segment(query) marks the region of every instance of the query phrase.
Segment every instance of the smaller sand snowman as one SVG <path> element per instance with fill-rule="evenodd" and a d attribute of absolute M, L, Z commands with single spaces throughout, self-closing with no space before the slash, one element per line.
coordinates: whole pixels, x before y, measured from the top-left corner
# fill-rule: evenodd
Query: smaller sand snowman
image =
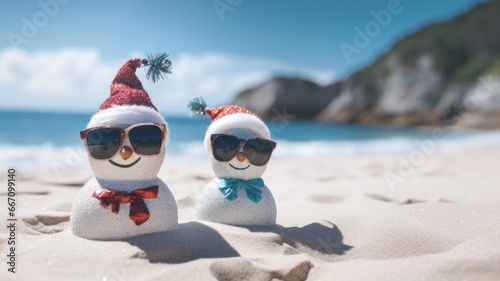
<path fill-rule="evenodd" d="M 208 115 L 212 121 L 207 130 L 204 141 L 205 149 L 211 154 L 211 165 L 216 177 L 204 187 L 196 204 L 197 219 L 235 225 L 268 225 L 276 223 L 276 206 L 273 196 L 261 177 L 265 170 L 268 162 L 277 143 L 270 140 L 270 131 L 263 121 L 250 111 L 239 106 L 229 105 L 208 109 L 202 98 L 197 98 L 189 103 L 188 107 L 193 115 Z"/>
<path fill-rule="evenodd" d="M 156 176 L 162 164 L 170 134 L 166 122 L 156 109 L 135 73 L 137 68 L 143 66 L 149 67 L 146 77 L 152 77 L 153 82 L 170 72 L 170 62 L 164 53 L 148 60 L 131 59 L 122 66 L 111 84 L 111 94 L 100 107 L 97 113 L 93 115 L 85 130 L 80 131 L 80 135 L 86 146 L 91 167 L 95 176 L 84 185 L 73 203 L 70 222 L 71 229 L 74 234 L 83 238 L 101 240 L 126 238 L 142 234 L 165 231 L 175 229 L 178 223 L 178 214 L 175 200 L 167 185 Z"/>

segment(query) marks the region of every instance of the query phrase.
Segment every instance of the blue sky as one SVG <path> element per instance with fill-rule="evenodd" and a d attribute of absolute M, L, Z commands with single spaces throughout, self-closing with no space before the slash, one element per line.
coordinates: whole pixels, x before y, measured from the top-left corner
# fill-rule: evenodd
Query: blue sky
<path fill-rule="evenodd" d="M 63 0 L 17 1 L 2 1 L 0 33 L 0 108 L 93 112 L 109 94 L 109 83 L 122 63 L 134 56 L 143 56 L 148 52 L 167 51 L 173 62 L 173 75 L 156 85 L 144 81 L 145 86 L 160 111 L 181 114 L 187 101 L 195 96 L 204 95 L 210 104 L 220 104 L 229 101 L 238 91 L 254 85 L 274 75 L 303 76 L 325 84 L 344 77 L 375 60 L 378 56 L 387 51 L 395 41 L 427 24 L 444 20 L 466 11 L 481 1 L 473 0 L 440 1 L 420 0 L 362 0 L 356 1 L 238 0 L 128 1 L 97 1 Z M 400 12 L 392 15 L 386 26 L 381 26 L 368 45 L 347 60 L 338 46 L 343 42 L 354 45 L 355 28 L 364 29 L 373 18 L 372 11 L 378 12 L 396 4 Z M 36 30 L 23 33 L 31 23 Z M 6 99 L 5 95 L 18 97 Z M 142 80 L 144 74 L 138 73 Z"/>

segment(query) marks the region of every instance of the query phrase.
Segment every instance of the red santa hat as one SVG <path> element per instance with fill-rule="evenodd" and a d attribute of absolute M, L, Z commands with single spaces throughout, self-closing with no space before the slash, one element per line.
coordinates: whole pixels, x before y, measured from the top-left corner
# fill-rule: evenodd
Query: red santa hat
<path fill-rule="evenodd" d="M 154 58 L 150 57 L 150 61 L 143 59 L 132 59 L 126 62 L 119 70 L 111 84 L 110 91 L 110 95 L 102 104 L 99 108 L 98 112 L 93 115 L 87 126 L 89 128 L 99 126 L 119 126 L 136 124 L 141 123 L 152 123 L 167 124 L 152 102 L 148 94 L 144 89 L 140 81 L 135 73 L 136 69 L 142 65 L 149 66 L 147 77 L 153 77 L 153 81 L 163 77 L 163 72 L 170 72 L 170 62 L 167 58 L 166 54 L 161 54 Z M 158 62 L 164 67 L 160 71 L 156 69 Z M 168 140 L 169 133 L 168 129 L 166 139 Z"/>
<path fill-rule="evenodd" d="M 261 119 L 248 109 L 234 105 L 226 105 L 214 108 L 207 108 L 204 101 L 201 97 L 195 99 L 188 104 L 188 107 L 192 115 L 208 115 L 212 122 L 209 126 L 205 135 L 204 143 L 206 151 L 211 151 L 211 143 L 210 138 L 212 134 L 219 134 L 231 129 L 247 129 L 256 133 L 263 138 L 270 139 L 271 137 L 269 129 Z"/>

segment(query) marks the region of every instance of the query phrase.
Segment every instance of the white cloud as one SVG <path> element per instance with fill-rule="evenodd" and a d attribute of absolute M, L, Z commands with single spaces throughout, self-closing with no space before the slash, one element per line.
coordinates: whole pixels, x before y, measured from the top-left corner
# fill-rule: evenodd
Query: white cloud
<path fill-rule="evenodd" d="M 42 51 L 30 53 L 17 49 L 4 49 L 0 51 L 0 108 L 19 108 L 76 111 L 95 111 L 109 94 L 110 83 L 121 65 L 129 58 L 141 56 L 137 53 L 118 61 L 104 61 L 101 57 L 99 51 L 94 49 L 84 49 L 67 48 L 53 51 Z M 302 76 L 323 84 L 331 83 L 334 78 L 333 72 L 322 72 L 307 70 L 266 59 L 229 56 L 211 53 L 196 55 L 185 53 L 171 59 L 173 63 L 173 74 L 166 79 L 154 84 L 144 79 L 144 71 L 138 70 L 137 74 L 157 107 L 164 113 L 185 114 L 185 106 L 191 98 L 202 95 L 210 105 L 219 105 L 230 101 L 238 92 L 260 83 L 276 74 L 288 76 Z"/>

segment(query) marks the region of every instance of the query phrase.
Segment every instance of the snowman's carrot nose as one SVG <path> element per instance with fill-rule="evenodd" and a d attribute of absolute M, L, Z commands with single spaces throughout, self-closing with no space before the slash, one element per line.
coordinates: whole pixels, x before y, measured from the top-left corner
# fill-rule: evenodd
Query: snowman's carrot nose
<path fill-rule="evenodd" d="M 237 160 L 240 162 L 246 161 L 244 160 L 247 158 L 245 153 L 243 152 L 239 152 L 237 155 Z"/>
<path fill-rule="evenodd" d="M 125 160 L 126 160 L 131 157 L 133 152 L 132 151 L 130 147 L 126 146 L 125 146 L 120 150 L 120 154 L 124 161 Z"/>

